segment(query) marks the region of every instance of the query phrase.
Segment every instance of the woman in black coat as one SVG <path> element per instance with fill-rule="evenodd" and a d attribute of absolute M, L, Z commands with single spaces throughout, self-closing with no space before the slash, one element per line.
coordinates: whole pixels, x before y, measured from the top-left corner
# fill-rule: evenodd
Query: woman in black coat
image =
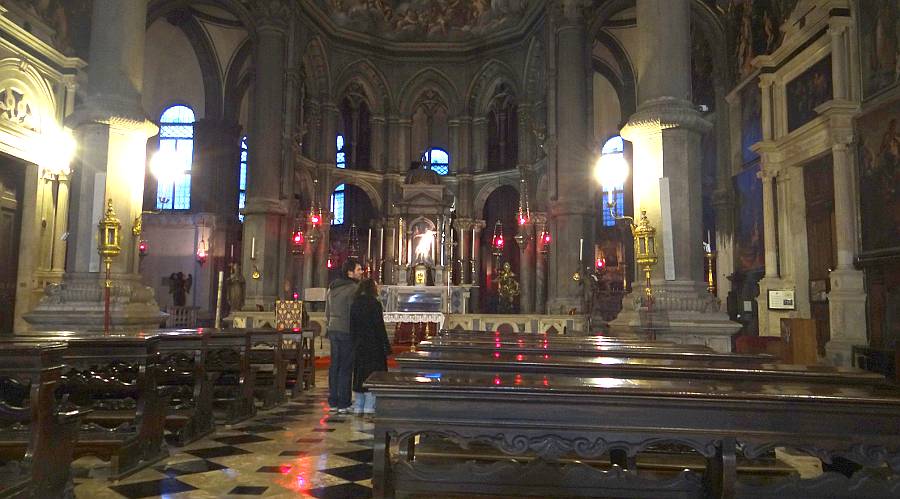
<path fill-rule="evenodd" d="M 373 414 L 375 409 L 375 396 L 362 386 L 365 381 L 372 373 L 380 371 L 387 371 L 387 358 L 391 351 L 390 343 L 387 337 L 383 316 L 383 308 L 377 298 L 378 291 L 374 279 L 363 279 L 359 285 L 350 312 L 350 330 L 354 343 L 354 354 L 353 387 L 355 402 L 354 413 L 359 414 Z"/>

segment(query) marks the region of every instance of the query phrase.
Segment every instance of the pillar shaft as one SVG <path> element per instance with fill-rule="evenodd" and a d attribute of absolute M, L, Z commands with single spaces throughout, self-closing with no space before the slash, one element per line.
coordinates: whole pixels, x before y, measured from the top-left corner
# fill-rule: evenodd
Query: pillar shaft
<path fill-rule="evenodd" d="M 521 282 L 520 303 L 520 310 L 522 313 L 529 314 L 534 312 L 534 278 L 535 270 L 534 251 L 536 244 L 532 223 L 528 223 L 523 228 L 526 238 L 520 248 L 520 278 Z"/>
<path fill-rule="evenodd" d="M 690 0 L 636 0 L 638 51 L 637 73 L 639 78 L 638 87 L 638 97 L 641 102 L 667 97 L 689 101 L 691 97 L 690 10 Z"/>

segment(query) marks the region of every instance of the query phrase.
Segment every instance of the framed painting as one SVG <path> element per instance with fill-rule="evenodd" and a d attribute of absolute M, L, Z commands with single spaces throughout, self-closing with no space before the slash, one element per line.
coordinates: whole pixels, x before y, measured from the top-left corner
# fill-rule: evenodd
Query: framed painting
<path fill-rule="evenodd" d="M 869 257 L 900 254 L 900 102 L 894 102 L 860 118 L 857 125 L 858 131 L 858 160 L 859 168 L 862 251 L 861 258 Z"/>
<path fill-rule="evenodd" d="M 733 184 L 735 192 L 735 234 L 734 238 L 735 250 L 735 270 L 746 272 L 765 268 L 765 253 L 762 184 L 757 174 L 760 170 L 760 166 L 757 162 L 733 177 Z"/>
<path fill-rule="evenodd" d="M 857 2 L 857 14 L 863 99 L 867 100 L 895 86 L 900 78 L 900 38 L 898 38 L 898 23 L 900 23 L 900 0 L 862 0 Z"/>
<path fill-rule="evenodd" d="M 815 108 L 833 98 L 833 87 L 831 63 L 831 56 L 829 55 L 813 65 L 786 85 L 787 120 L 789 132 L 801 127 L 817 116 Z"/>

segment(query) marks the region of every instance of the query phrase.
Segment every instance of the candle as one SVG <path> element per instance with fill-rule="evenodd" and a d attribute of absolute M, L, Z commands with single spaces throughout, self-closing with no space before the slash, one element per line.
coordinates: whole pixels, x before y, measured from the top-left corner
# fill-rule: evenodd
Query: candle
<path fill-rule="evenodd" d="M 432 243 L 432 264 L 435 264 L 437 260 L 437 244 L 438 240 L 437 236 L 437 232 L 435 231 L 432 235 L 433 240 Z"/>
<path fill-rule="evenodd" d="M 407 256 L 408 256 L 407 260 L 407 264 L 411 264 L 412 262 L 412 253 L 411 240 L 407 239 Z"/>
<path fill-rule="evenodd" d="M 583 259 L 583 238 L 580 238 L 579 243 L 579 261 L 582 261 Z"/>
<path fill-rule="evenodd" d="M 379 259 L 382 260 L 384 259 L 384 228 L 383 225 L 380 229 L 379 238 Z"/>
<path fill-rule="evenodd" d="M 476 230 L 474 226 L 472 229 L 471 256 L 472 262 L 474 262 L 476 258 Z"/>
<path fill-rule="evenodd" d="M 251 240 L 251 260 L 254 259 L 255 259 L 255 238 L 254 236 Z"/>
<path fill-rule="evenodd" d="M 230 249 L 230 257 L 233 261 L 234 257 L 234 244 L 231 244 Z"/>
<path fill-rule="evenodd" d="M 367 253 L 367 262 L 371 260 L 372 248 L 372 229 L 373 228 L 369 227 L 368 232 Z"/>
<path fill-rule="evenodd" d="M 711 244 L 711 232 L 709 229 L 707 232 L 707 242 Z"/>

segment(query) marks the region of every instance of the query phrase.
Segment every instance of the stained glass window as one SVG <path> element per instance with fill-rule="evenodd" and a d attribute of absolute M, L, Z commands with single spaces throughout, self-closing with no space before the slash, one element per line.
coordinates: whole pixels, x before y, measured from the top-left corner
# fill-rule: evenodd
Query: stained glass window
<path fill-rule="evenodd" d="M 331 211 L 333 215 L 332 225 L 340 225 L 344 223 L 345 201 L 345 184 L 340 184 L 334 190 L 331 197 Z"/>
<path fill-rule="evenodd" d="M 624 155 L 624 141 L 621 136 L 617 135 L 607 140 L 604 144 L 601 151 L 601 155 Z M 615 216 L 620 217 L 624 215 L 624 185 L 615 186 L 614 192 L 615 202 Z M 615 226 L 615 220 L 607 205 L 609 193 L 603 192 L 604 198 L 602 202 L 603 218 L 603 226 Z"/>
<path fill-rule="evenodd" d="M 176 168 L 180 173 L 174 182 L 159 182 L 157 194 L 157 209 L 164 210 L 190 210 L 191 186 L 191 168 L 193 153 L 193 127 L 195 116 L 192 109 L 183 105 L 175 105 L 165 109 L 160 118 L 159 150 L 177 163 Z"/>
<path fill-rule="evenodd" d="M 336 164 L 337 168 L 346 169 L 346 153 L 344 149 L 344 137 L 341 135 L 337 135 L 336 145 L 337 145 L 336 152 L 337 150 L 336 159 Z"/>
<path fill-rule="evenodd" d="M 438 174 L 443 176 L 449 174 L 449 168 L 450 160 L 449 155 L 444 149 L 434 148 L 428 151 L 423 155 L 422 160 L 425 163 L 430 165 L 430 168 Z"/>
<path fill-rule="evenodd" d="M 244 215 L 240 213 L 240 212 L 245 206 L 246 201 L 247 169 L 248 153 L 247 136 L 242 137 L 240 146 L 241 150 L 240 161 L 239 194 L 239 198 L 238 203 L 239 207 L 239 217 L 240 221 L 244 221 Z"/>

